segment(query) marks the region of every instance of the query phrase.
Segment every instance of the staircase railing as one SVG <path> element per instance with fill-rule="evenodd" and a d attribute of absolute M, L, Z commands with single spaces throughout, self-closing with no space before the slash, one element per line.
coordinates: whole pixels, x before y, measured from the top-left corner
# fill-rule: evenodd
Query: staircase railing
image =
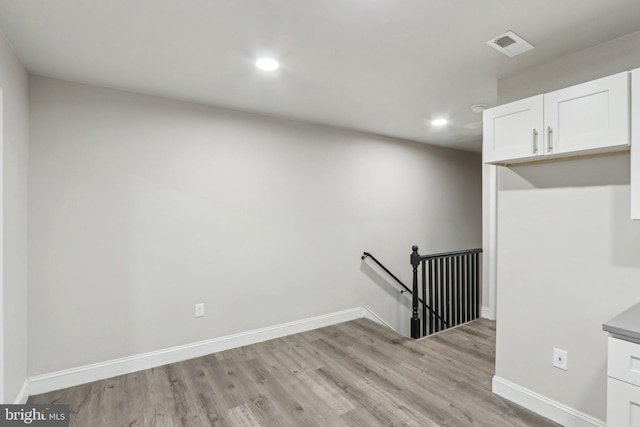
<path fill-rule="evenodd" d="M 403 288 L 400 292 L 402 293 L 407 292 L 413 296 L 418 295 L 409 288 L 397 277 L 389 270 L 378 260 L 371 254 L 367 252 L 363 252 L 363 254 L 361 257 L 362 260 L 369 258 L 394 280 L 397 283 Z M 424 302 L 422 298 L 418 297 L 418 303 L 423 305 L 423 310 L 428 311 L 434 316 L 441 322 L 445 325 L 448 325 L 448 322 L 431 309 L 429 305 Z"/>
<path fill-rule="evenodd" d="M 474 249 L 426 255 L 419 255 L 417 246 L 413 246 L 410 260 L 413 270 L 411 334 L 412 338 L 419 338 L 476 319 L 480 316 L 480 302 L 481 298 L 480 279 L 480 255 L 483 249 Z M 419 307 L 422 302 L 422 317 Z"/>

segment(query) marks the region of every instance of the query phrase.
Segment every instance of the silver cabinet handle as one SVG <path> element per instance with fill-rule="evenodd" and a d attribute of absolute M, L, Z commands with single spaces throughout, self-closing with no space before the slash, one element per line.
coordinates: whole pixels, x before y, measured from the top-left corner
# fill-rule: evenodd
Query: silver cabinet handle
<path fill-rule="evenodd" d="M 548 152 L 551 152 L 553 149 L 553 131 L 550 125 L 547 129 L 548 143 Z"/>
<path fill-rule="evenodd" d="M 537 154 L 538 152 L 538 133 L 536 129 L 534 127 L 533 132 L 533 154 Z"/>

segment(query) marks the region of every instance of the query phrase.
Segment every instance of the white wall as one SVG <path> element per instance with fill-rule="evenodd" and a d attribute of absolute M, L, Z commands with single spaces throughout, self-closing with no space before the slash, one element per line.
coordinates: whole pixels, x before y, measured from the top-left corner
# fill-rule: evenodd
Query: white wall
<path fill-rule="evenodd" d="M 498 85 L 498 100 L 500 104 L 563 88 L 638 67 L 640 46 L 640 32 L 637 32 L 575 53 L 538 66 L 530 68 L 519 73 L 499 80 Z"/>
<path fill-rule="evenodd" d="M 629 155 L 625 153 L 606 157 L 499 168 L 497 268 L 498 312 L 496 371 L 497 376 L 603 421 L 606 411 L 606 336 L 601 324 L 640 300 L 640 223 L 631 221 L 629 210 Z M 589 49 L 522 73 L 499 82 L 499 99 L 506 101 L 556 89 L 640 66 L 640 32 L 631 36 Z M 568 350 L 569 371 L 563 371 L 552 366 L 552 347 Z"/>
<path fill-rule="evenodd" d="M 0 285 L 2 318 L 0 322 L 0 333 L 3 337 L 4 352 L 0 358 L 0 378 L 4 377 L 3 385 L 0 389 L 0 402 L 13 403 L 27 376 L 27 215 L 28 120 L 28 78 L 27 73 L 13 53 L 4 36 L 0 34 L 0 87 L 3 99 L 2 114 L 1 187 L 0 193 L 1 221 L 0 237 L 2 236 Z"/>
<path fill-rule="evenodd" d="M 419 244 L 423 253 L 479 246 L 481 237 L 481 163 L 478 155 L 364 134 L 270 118 L 39 77 L 30 78 L 30 119 L 29 286 L 29 374 L 36 375 L 365 305 L 404 332 L 408 332 L 409 305 L 359 259 L 363 250 L 371 251 L 409 284 L 411 244 Z M 196 302 L 206 303 L 206 317 L 195 320 L 193 310 Z"/>

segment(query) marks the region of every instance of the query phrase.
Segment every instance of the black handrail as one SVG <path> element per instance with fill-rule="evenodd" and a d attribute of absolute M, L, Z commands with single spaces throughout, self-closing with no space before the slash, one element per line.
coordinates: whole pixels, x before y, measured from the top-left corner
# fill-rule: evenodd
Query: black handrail
<path fill-rule="evenodd" d="M 401 293 L 408 292 L 413 295 L 414 300 L 418 293 L 415 293 L 409 288 L 398 278 L 379 261 L 371 254 L 367 252 L 363 252 L 361 259 L 370 258 L 391 277 L 399 284 L 405 289 L 401 291 Z M 436 316 L 448 327 L 447 322 L 434 311 L 432 310 L 430 306 L 423 301 L 423 299 L 418 297 L 417 300 L 433 314 Z"/>
<path fill-rule="evenodd" d="M 421 255 L 420 258 L 421 261 L 433 259 L 437 258 L 454 256 L 458 256 L 477 253 L 483 253 L 481 248 L 476 249 L 464 250 L 448 252 L 426 255 Z"/>
<path fill-rule="evenodd" d="M 380 267 L 399 284 L 405 289 L 400 293 L 408 292 L 411 293 L 413 292 L 399 279 L 381 263 L 371 254 L 367 252 L 363 252 L 363 254 L 361 258 L 363 260 L 368 257 L 370 258 Z"/>

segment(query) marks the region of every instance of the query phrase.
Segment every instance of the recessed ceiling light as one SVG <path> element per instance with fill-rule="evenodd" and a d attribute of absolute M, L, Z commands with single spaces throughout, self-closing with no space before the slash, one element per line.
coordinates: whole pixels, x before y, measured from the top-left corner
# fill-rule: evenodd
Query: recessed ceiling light
<path fill-rule="evenodd" d="M 440 118 L 442 119 L 436 119 L 431 122 L 432 125 L 435 126 L 443 126 L 447 124 L 448 122 L 448 120 L 444 119 Z"/>
<path fill-rule="evenodd" d="M 265 71 L 274 71 L 278 69 L 279 65 L 278 61 L 272 58 L 266 57 L 262 57 L 257 60 L 255 64 L 258 69 Z"/>

